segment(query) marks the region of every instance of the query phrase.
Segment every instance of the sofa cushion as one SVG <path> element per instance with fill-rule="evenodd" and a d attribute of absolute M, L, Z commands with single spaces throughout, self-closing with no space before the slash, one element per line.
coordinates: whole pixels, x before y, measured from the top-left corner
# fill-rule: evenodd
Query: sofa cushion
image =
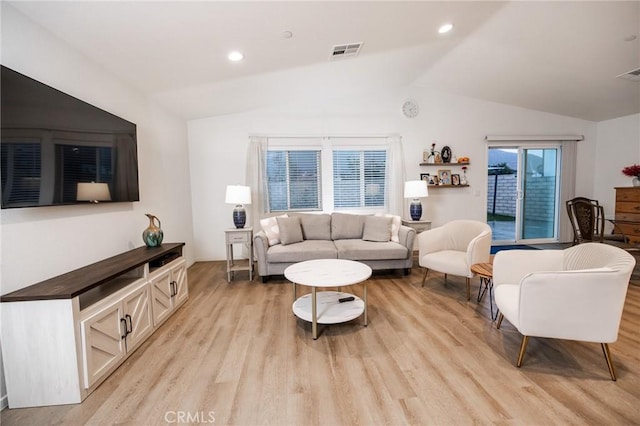
<path fill-rule="evenodd" d="M 331 216 L 327 214 L 302 214 L 299 216 L 301 223 L 304 240 L 331 240 Z"/>
<path fill-rule="evenodd" d="M 331 237 L 334 241 L 344 239 L 361 239 L 363 234 L 364 221 L 367 216 L 363 215 L 336 213 L 331 213 Z"/>
<path fill-rule="evenodd" d="M 287 245 L 277 245 L 273 246 L 268 249 L 268 259 L 270 263 L 292 263 L 316 259 L 333 259 L 337 258 L 337 251 L 333 241 L 319 240 L 307 240 L 300 242 Z"/>
<path fill-rule="evenodd" d="M 302 229 L 299 217 L 276 217 L 280 235 L 281 244 L 286 245 L 303 241 L 303 236 Z"/>
<path fill-rule="evenodd" d="M 337 256 L 339 259 L 356 260 L 386 260 L 405 259 L 409 256 L 408 249 L 399 243 L 390 242 L 379 242 L 365 241 L 361 239 L 345 239 L 334 241 L 337 251 Z"/>
<path fill-rule="evenodd" d="M 276 217 L 268 217 L 270 218 L 261 219 L 260 222 L 262 228 L 267 237 L 268 242 L 270 246 L 272 246 L 280 243 L 280 234 L 278 225 Z M 284 214 L 279 217 L 288 217 L 287 214 Z"/>
<path fill-rule="evenodd" d="M 448 271 L 449 274 L 461 276 L 468 276 L 470 265 L 467 265 L 467 254 L 465 251 L 449 250 L 443 250 L 438 252 L 428 253 L 420 258 L 420 265 L 428 269 L 432 269 L 438 271 Z"/>
<path fill-rule="evenodd" d="M 391 233 L 392 219 L 391 217 L 375 216 L 367 216 L 365 220 L 362 240 L 377 242 L 386 242 L 390 241 Z"/>
<path fill-rule="evenodd" d="M 401 216 L 389 214 L 380 213 L 376 213 L 376 216 L 392 217 L 391 237 L 391 241 L 399 243 L 400 242 L 399 237 L 399 233 L 400 227 L 402 223 L 402 219 Z"/>

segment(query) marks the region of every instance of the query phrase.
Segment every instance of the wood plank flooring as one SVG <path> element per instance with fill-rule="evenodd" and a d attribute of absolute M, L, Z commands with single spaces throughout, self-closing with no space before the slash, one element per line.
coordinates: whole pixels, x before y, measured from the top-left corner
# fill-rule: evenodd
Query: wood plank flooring
<path fill-rule="evenodd" d="M 311 339 L 311 325 L 292 316 L 292 287 L 283 277 L 264 283 L 247 281 L 245 273 L 237 273 L 238 281 L 226 283 L 225 262 L 201 262 L 189 268 L 190 300 L 82 404 L 28 409 L 6 409 L 0 413 L 2 425 L 215 423 L 221 425 L 264 425 L 541 424 L 639 424 L 640 413 L 640 286 L 630 285 L 618 342 L 610 345 L 619 380 L 611 381 L 599 344 L 531 338 L 522 369 L 514 366 L 522 336 L 506 321 L 499 331 L 489 317 L 489 299 L 465 301 L 464 279 L 450 276 L 445 286 L 442 274 L 431 273 L 425 287 L 421 288 L 422 271 L 417 267 L 406 277 L 396 273 L 376 273 L 369 282 L 369 326 L 364 328 L 361 318 L 345 324 L 323 327 L 317 341 Z M 349 288 L 361 295 L 362 285 Z M 471 290 L 477 292 L 479 280 L 474 280 Z"/>

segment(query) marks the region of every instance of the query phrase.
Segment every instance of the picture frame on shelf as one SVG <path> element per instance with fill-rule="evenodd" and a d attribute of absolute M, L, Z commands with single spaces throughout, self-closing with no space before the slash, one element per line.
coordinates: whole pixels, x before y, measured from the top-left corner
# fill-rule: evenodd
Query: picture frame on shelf
<path fill-rule="evenodd" d="M 455 186 L 461 185 L 460 184 L 460 175 L 458 174 L 452 174 L 451 177 L 451 184 Z"/>
<path fill-rule="evenodd" d="M 440 185 L 450 185 L 451 183 L 451 170 L 447 169 L 440 169 L 437 176 Z"/>
<path fill-rule="evenodd" d="M 429 180 L 429 184 L 432 185 L 438 185 L 439 183 L 438 176 L 436 175 L 430 175 Z"/>
<path fill-rule="evenodd" d="M 421 173 L 420 176 L 420 180 L 426 181 L 429 185 L 430 178 L 430 174 L 428 173 Z"/>

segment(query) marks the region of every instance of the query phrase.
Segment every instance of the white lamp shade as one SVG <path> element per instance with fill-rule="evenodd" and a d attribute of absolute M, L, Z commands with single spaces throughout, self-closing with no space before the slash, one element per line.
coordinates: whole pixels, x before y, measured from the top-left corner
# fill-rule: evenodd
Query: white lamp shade
<path fill-rule="evenodd" d="M 77 201 L 109 201 L 111 200 L 109 188 L 107 183 L 99 183 L 92 182 L 88 183 L 77 183 Z"/>
<path fill-rule="evenodd" d="M 427 182 L 423 180 L 416 180 L 414 181 L 406 181 L 404 189 L 404 198 L 415 198 L 428 197 L 428 189 Z"/>
<path fill-rule="evenodd" d="M 232 204 L 251 204 L 251 188 L 248 186 L 232 185 L 228 185 L 226 189 L 225 203 Z"/>

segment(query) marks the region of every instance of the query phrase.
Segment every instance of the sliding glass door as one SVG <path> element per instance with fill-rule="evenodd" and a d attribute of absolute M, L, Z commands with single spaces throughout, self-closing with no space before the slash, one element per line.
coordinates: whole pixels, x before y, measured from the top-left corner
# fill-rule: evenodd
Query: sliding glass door
<path fill-rule="evenodd" d="M 488 180 L 487 221 L 492 228 L 494 242 L 498 244 L 517 244 L 551 242 L 558 241 L 559 196 L 560 190 L 561 150 L 559 145 L 538 145 L 529 143 L 524 146 L 489 146 Z"/>

